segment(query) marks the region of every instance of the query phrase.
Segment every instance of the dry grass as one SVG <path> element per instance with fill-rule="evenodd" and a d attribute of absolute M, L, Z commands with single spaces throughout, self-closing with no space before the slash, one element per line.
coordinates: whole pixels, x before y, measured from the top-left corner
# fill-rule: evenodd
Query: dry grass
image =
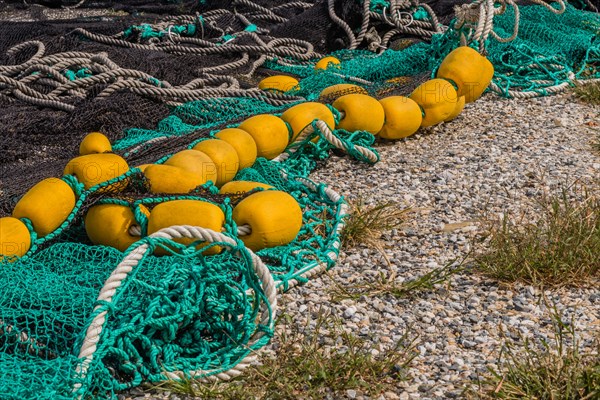
<path fill-rule="evenodd" d="M 574 94 L 582 101 L 589 104 L 596 105 L 600 105 L 600 82 L 596 82 L 592 83 L 585 83 L 577 84 L 573 90 Z"/>
<path fill-rule="evenodd" d="M 346 224 L 341 234 L 343 247 L 353 247 L 359 245 L 363 245 L 373 247 L 377 249 L 385 256 L 381 242 L 381 238 L 383 233 L 394 228 L 399 228 L 406 220 L 407 216 L 411 209 L 402 206 L 395 202 L 378 203 L 374 205 L 366 205 L 363 199 L 359 199 L 355 202 L 349 203 L 350 211 L 349 216 L 346 220 Z"/>
<path fill-rule="evenodd" d="M 332 301 L 338 302 L 347 299 L 357 299 L 364 295 L 375 297 L 391 296 L 397 298 L 415 296 L 421 293 L 433 290 L 439 285 L 448 282 L 451 276 L 463 270 L 464 259 L 461 263 L 451 262 L 443 267 L 434 269 L 415 279 L 402 282 L 397 281 L 397 274 L 393 271 L 389 276 L 382 272 L 379 275 L 373 282 L 368 282 L 344 287 L 340 285 L 332 278 L 334 286 L 330 293 Z"/>
<path fill-rule="evenodd" d="M 491 227 L 489 239 L 489 249 L 484 253 L 475 257 L 476 268 L 484 274 L 502 282 L 512 283 L 518 281 L 533 285 L 550 287 L 555 286 L 583 286 L 593 284 L 594 280 L 600 277 L 600 197 L 593 184 L 591 193 L 585 188 L 579 189 L 563 190 L 561 194 L 543 199 L 538 203 L 537 217 L 532 220 L 515 220 L 507 215 L 500 224 Z"/>
<path fill-rule="evenodd" d="M 466 398 L 485 400 L 495 399 L 516 400 L 528 399 L 545 400 L 585 400 L 600 399 L 600 342 L 595 353 L 581 354 L 579 350 L 579 340 L 572 321 L 568 323 L 563 322 L 555 307 L 552 308 L 553 334 L 551 340 L 537 345 L 523 337 L 524 349 L 517 349 L 511 340 L 507 340 L 499 358 L 497 371 L 490 370 L 476 389 L 467 389 Z"/>

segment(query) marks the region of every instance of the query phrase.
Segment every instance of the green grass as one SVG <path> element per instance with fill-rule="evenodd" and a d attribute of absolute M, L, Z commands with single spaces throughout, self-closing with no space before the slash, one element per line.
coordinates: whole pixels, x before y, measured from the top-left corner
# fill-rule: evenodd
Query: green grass
<path fill-rule="evenodd" d="M 394 228 L 398 228 L 406 221 L 407 215 L 412 209 L 403 207 L 395 202 L 378 203 L 374 205 L 365 205 L 364 200 L 359 198 L 356 202 L 349 203 L 350 211 L 349 215 L 346 220 L 346 224 L 341 233 L 342 245 L 346 247 L 353 247 L 359 245 L 363 245 L 376 248 L 385 257 L 381 241 L 381 237 L 384 232 Z"/>
<path fill-rule="evenodd" d="M 593 82 L 595 83 L 580 84 L 576 85 L 573 90 L 576 96 L 581 100 L 586 103 L 594 105 L 600 105 L 600 82 Z"/>
<path fill-rule="evenodd" d="M 396 280 L 397 275 L 394 273 L 388 276 L 383 272 L 378 275 L 373 282 L 367 282 L 355 285 L 345 286 L 339 285 L 333 278 L 332 281 L 334 286 L 330 293 L 332 301 L 338 302 L 347 299 L 357 299 L 364 295 L 380 297 L 388 295 L 397 298 L 402 298 L 417 295 L 424 292 L 434 290 L 437 285 L 448 282 L 451 276 L 463 270 L 463 262 L 457 265 L 453 262 L 448 264 L 443 267 L 434 269 L 415 279 L 402 282 Z"/>
<path fill-rule="evenodd" d="M 415 339 L 410 339 L 406 333 L 393 347 L 383 351 L 377 356 L 372 356 L 370 342 L 344 330 L 340 319 L 332 315 L 319 310 L 315 327 L 311 328 L 293 325 L 290 315 L 281 316 L 278 326 L 288 326 L 288 331 L 282 333 L 275 338 L 279 345 L 275 358 L 263 358 L 262 365 L 246 369 L 242 377 L 231 382 L 201 385 L 190 379 L 166 382 L 153 387 L 152 390 L 164 390 L 183 395 L 202 398 L 234 400 L 243 399 L 317 399 L 332 396 L 336 398 L 345 395 L 347 390 L 353 389 L 375 397 L 388 390 L 392 390 L 399 381 L 405 379 L 405 374 L 410 363 L 418 353 L 415 348 Z M 335 343 L 335 349 L 327 349 L 321 344 L 324 336 L 330 337 Z"/>
<path fill-rule="evenodd" d="M 579 342 L 573 321 L 566 323 L 562 321 L 555 307 L 552 318 L 554 331 L 551 340 L 537 345 L 524 338 L 524 349 L 517 349 L 511 340 L 506 342 L 498 361 L 498 372 L 490 369 L 488 375 L 484 377 L 476 389 L 467 389 L 466 397 L 470 399 L 501 399 L 510 400 L 525 399 L 548 400 L 591 400 L 600 398 L 600 343 L 595 354 L 580 354 L 579 349 Z"/>
<path fill-rule="evenodd" d="M 537 217 L 530 221 L 516 221 L 509 216 L 505 216 L 504 220 L 490 229 L 489 248 L 482 254 L 475 257 L 476 268 L 484 274 L 502 282 L 511 283 L 518 281 L 533 285 L 549 287 L 558 286 L 585 286 L 591 284 L 600 277 L 600 198 L 599 194 L 580 189 L 577 194 L 579 200 L 574 200 L 565 190 L 559 195 L 540 201 Z"/>

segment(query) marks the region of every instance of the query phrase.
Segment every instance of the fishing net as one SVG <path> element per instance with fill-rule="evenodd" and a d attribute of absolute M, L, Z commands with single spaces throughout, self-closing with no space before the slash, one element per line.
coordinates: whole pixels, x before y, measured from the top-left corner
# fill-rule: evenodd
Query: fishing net
<path fill-rule="evenodd" d="M 338 83 L 354 83 L 375 98 L 409 94 L 420 83 L 430 78 L 443 58 L 462 42 L 485 50 L 497 71 L 491 89 L 505 96 L 550 94 L 578 80 L 599 79 L 599 18 L 585 1 L 575 2 L 559 14 L 541 5 L 520 6 L 517 38 L 507 42 L 497 39 L 511 36 L 516 22 L 515 10 L 508 7 L 493 18 L 493 32 L 477 34 L 477 22 L 485 19 L 486 2 L 448 1 L 407 2 L 342 0 L 290 2 L 241 0 L 128 2 L 48 0 L 37 3 L 54 7 L 119 8 L 126 15 L 31 22 L 2 21 L 0 28 L 0 217 L 10 214 L 21 195 L 38 181 L 51 176 L 61 177 L 65 163 L 76 155 L 82 137 L 93 130 L 107 134 L 115 151 L 132 166 L 158 162 L 256 114 L 279 114 L 302 101 L 319 101 L 331 106 L 334 97 L 319 97 L 320 90 Z M 254 165 L 239 172 L 234 179 L 266 183 L 295 197 L 303 212 L 302 230 L 292 243 L 252 253 L 245 248 L 231 211 L 246 195 L 223 196 L 209 183 L 187 194 L 163 196 L 148 194 L 148 184 L 138 168 L 88 191 L 72 177 L 63 178 L 79 196 L 74 211 L 56 231 L 40 239 L 32 232 L 33 247 L 23 259 L 0 261 L 3 285 L 0 289 L 0 367 L 5 371 L 0 381 L 0 398 L 12 399 L 103 398 L 143 383 L 191 377 L 204 381 L 234 377 L 253 360 L 255 351 L 265 345 L 272 335 L 277 290 L 284 291 L 335 265 L 346 208 L 343 197 L 308 178 L 334 152 L 342 152 L 368 164 L 378 161 L 371 133 L 330 130 L 314 122 L 303 137 L 276 160 L 257 159 Z M 147 218 L 142 210 L 170 200 L 199 200 L 218 205 L 227 220 L 222 234 L 183 227 L 147 237 Z M 130 208 L 143 237 L 125 252 L 89 243 L 82 219 L 90 206 L 116 203 Z M 299 87 L 286 94 L 256 90 L 258 80 L 273 74 L 293 75 L 301 81 Z M 339 67 L 315 71 L 315 62 L 326 53 L 341 59 Z M 221 254 L 209 255 L 194 245 L 203 241 L 222 248 Z M 191 246 L 178 245 L 169 238 L 184 236 L 197 239 Z M 128 183 L 122 192 L 105 190 L 117 181 Z M 8 0 L 9 14 L 27 6 Z M 154 255 L 156 248 L 170 249 L 168 256 Z M 471 7 L 469 12 L 454 14 L 454 7 Z"/>

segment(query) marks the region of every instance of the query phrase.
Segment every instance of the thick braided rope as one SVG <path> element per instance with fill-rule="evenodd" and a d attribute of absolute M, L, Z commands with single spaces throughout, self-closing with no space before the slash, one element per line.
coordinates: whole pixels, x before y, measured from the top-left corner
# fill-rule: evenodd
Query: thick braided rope
<path fill-rule="evenodd" d="M 463 39 L 463 44 L 467 44 L 471 42 L 477 42 L 481 53 L 485 53 L 485 42 L 490 34 L 497 40 L 501 42 L 508 42 L 514 40 L 517 36 L 519 30 L 520 14 L 518 7 L 515 0 L 478 0 L 474 2 L 455 7 L 456 20 L 454 25 L 455 29 L 463 31 L 466 29 L 471 31 L 469 37 Z M 495 15 L 503 14 L 507 8 L 507 4 L 511 6 L 515 12 L 515 23 L 513 34 L 507 38 L 501 38 L 497 33 L 493 31 L 493 19 Z M 541 5 L 556 14 L 561 14 L 567 9 L 564 0 L 551 0 L 559 4 L 559 9 L 555 8 L 550 4 L 542 0 L 531 0 L 536 4 Z M 499 3 L 500 7 L 494 7 Z"/>
<path fill-rule="evenodd" d="M 237 228 L 237 232 L 238 236 L 245 236 L 251 234 L 252 230 L 250 226 L 251 225 L 239 225 Z M 128 230 L 129 234 L 133 236 L 140 237 L 142 236 L 142 228 L 138 225 L 132 225 Z"/>
<path fill-rule="evenodd" d="M 308 124 L 301 132 L 293 143 L 292 143 L 287 151 L 274 158 L 273 161 L 278 162 L 282 162 L 289 158 L 294 153 L 298 151 L 299 147 L 294 145 L 299 144 L 315 132 L 313 124 Z M 320 131 L 325 139 L 334 147 L 343 151 L 348 152 L 348 146 L 336 136 L 333 133 L 326 123 L 321 120 L 315 120 L 314 124 Z M 373 163 L 378 161 L 379 157 L 372 150 L 358 145 L 353 148 L 360 153 L 363 157 Z"/>
<path fill-rule="evenodd" d="M 131 272 L 139 263 L 149 249 L 149 243 L 141 242 L 138 246 L 133 248 L 113 271 L 101 290 L 97 300 L 103 304 L 110 304 L 118 289 Z M 274 326 L 274 316 L 277 306 L 277 292 L 275 284 L 270 272 L 258 256 L 246 248 L 252 262 L 252 267 L 259 279 L 268 303 L 261 306 L 260 320 L 259 324 L 266 326 L 271 330 Z M 221 233 L 198 227 L 184 225 L 165 228 L 149 236 L 149 238 L 173 239 L 182 238 L 200 239 L 209 243 L 220 242 L 222 246 L 234 249 L 239 245 L 235 240 Z M 85 376 L 94 357 L 107 316 L 107 311 L 102 311 L 95 316 L 88 327 L 79 352 L 79 358 L 83 361 L 76 367 L 76 375 L 81 378 Z M 255 358 L 255 354 L 249 354 L 232 368 L 225 371 L 200 370 L 187 372 L 180 371 L 164 372 L 165 379 L 180 378 L 191 375 L 203 382 L 209 382 L 217 380 L 227 380 L 239 375 Z M 266 333 L 257 330 L 252 337 L 250 343 L 255 343 Z M 81 387 L 80 382 L 73 387 L 73 394 L 77 393 Z M 96 305 L 95 310 L 99 309 L 102 305 Z"/>
<path fill-rule="evenodd" d="M 590 84 L 600 82 L 600 78 L 581 80 L 576 80 L 573 74 L 571 73 L 569 78 L 569 82 L 565 82 L 552 86 L 544 87 L 536 91 L 525 91 L 507 90 L 503 89 L 493 82 L 490 85 L 490 89 L 495 92 L 509 97 L 521 99 L 528 99 L 543 96 L 549 94 L 557 94 L 564 91 L 575 83 L 582 85 Z"/>
<path fill-rule="evenodd" d="M 262 91 L 255 89 L 241 89 L 238 81 L 234 77 L 205 74 L 205 78 L 197 78 L 181 86 L 175 87 L 165 81 L 161 81 L 141 71 L 121 68 L 110 60 L 104 53 L 94 54 L 75 52 L 61 53 L 43 57 L 43 43 L 29 42 L 16 46 L 9 50 L 10 54 L 32 45 L 38 46 L 38 50 L 32 58 L 20 65 L 3 67 L 0 77 L 0 87 L 2 98 L 11 97 L 33 104 L 71 112 L 76 108 L 75 104 L 85 98 L 86 91 L 93 86 L 102 83 L 111 83 L 97 94 L 97 98 L 105 98 L 119 91 L 126 90 L 144 96 L 151 97 L 171 105 L 179 105 L 186 102 L 216 97 L 248 97 L 262 100 L 269 104 L 280 106 L 302 100 L 300 97 Z M 60 73 L 60 69 L 77 68 L 85 66 L 100 73 L 71 81 Z M 290 40 L 274 40 L 266 47 L 282 45 L 302 46 L 302 42 Z M 29 85 L 36 82 L 51 87 L 50 92 L 46 94 Z M 43 72 L 32 76 L 32 72 Z M 309 46 L 306 51 L 312 51 Z"/>

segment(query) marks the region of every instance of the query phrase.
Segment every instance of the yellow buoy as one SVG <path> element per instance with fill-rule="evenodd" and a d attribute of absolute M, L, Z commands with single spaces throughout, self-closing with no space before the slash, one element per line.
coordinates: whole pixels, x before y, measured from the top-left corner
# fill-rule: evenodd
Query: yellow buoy
<path fill-rule="evenodd" d="M 422 108 L 424 115 L 421 124 L 422 127 L 428 127 L 440 123 L 449 117 L 455 111 L 457 100 L 457 93 L 453 86 L 447 81 L 443 79 L 432 79 L 418 86 L 409 97 L 417 103 Z"/>
<path fill-rule="evenodd" d="M 21 257 L 27 253 L 31 245 L 31 238 L 27 227 L 21 220 L 11 217 L 2 217 L 0 220 L 0 261 L 2 261 L 4 257 Z"/>
<path fill-rule="evenodd" d="M 74 208 L 76 200 L 74 192 L 68 184 L 61 179 L 53 178 L 47 178 L 34 185 L 19 201 L 16 205 L 13 211 L 12 216 L 16 218 L 26 218 L 30 220 L 38 237 L 43 237 L 56 230 L 67 218 Z"/>
<path fill-rule="evenodd" d="M 246 181 L 232 181 L 227 183 L 221 187 L 219 193 L 222 194 L 239 194 L 248 192 L 253 190 L 257 188 L 268 189 L 274 188 L 273 186 L 266 184 L 258 182 Z"/>
<path fill-rule="evenodd" d="M 467 46 L 462 46 L 455 49 L 446 56 L 442 62 L 435 76 L 452 81 L 457 87 L 457 93 L 459 97 L 465 96 L 465 102 L 469 103 L 478 99 L 489 85 L 494 75 L 494 68 L 491 62 L 485 57 L 481 55 L 475 50 Z"/>
<path fill-rule="evenodd" d="M 150 184 L 150 193 L 179 194 L 188 193 L 197 187 L 206 183 L 206 179 L 199 175 L 174 166 L 157 164 L 147 167 L 144 173 Z"/>
<path fill-rule="evenodd" d="M 351 84 L 337 84 L 328 87 L 322 90 L 319 96 L 320 99 L 325 100 L 333 101 L 342 96 L 348 94 L 361 94 L 368 95 L 367 90 L 357 85 Z"/>
<path fill-rule="evenodd" d="M 398 139 L 407 137 L 415 133 L 420 127 L 422 120 L 422 113 L 418 104 L 414 101 L 406 97 L 400 96 L 392 96 L 380 100 L 385 112 L 385 123 L 378 135 L 383 138 L 388 139 Z"/>
<path fill-rule="evenodd" d="M 443 121 L 450 121 L 454 119 L 461 113 L 465 106 L 465 96 L 460 96 L 458 99 L 454 110 L 449 117 L 448 117 Z"/>
<path fill-rule="evenodd" d="M 334 117 L 330 109 L 322 103 L 312 102 L 306 102 L 294 106 L 285 111 L 280 118 L 291 126 L 293 132 L 291 141 L 293 142 L 298 136 L 304 128 L 311 124 L 316 119 L 323 120 L 331 129 L 335 129 L 335 124 Z"/>
<path fill-rule="evenodd" d="M 127 162 L 121 157 L 115 154 L 109 153 L 91 154 L 77 157 L 69 161 L 64 170 L 64 175 L 74 175 L 80 182 L 84 184 L 86 190 L 101 183 L 111 180 L 127 172 L 129 169 Z M 110 191 L 118 191 L 124 189 L 127 185 L 127 179 L 104 188 L 100 190 L 101 192 Z"/>
<path fill-rule="evenodd" d="M 252 233 L 240 237 L 247 247 L 255 251 L 265 248 L 288 244 L 296 238 L 302 226 L 302 211 L 296 200 L 290 195 L 284 192 L 268 190 L 252 194 L 243 200 L 234 208 L 232 216 L 238 226 L 249 225 Z"/>
<path fill-rule="evenodd" d="M 139 170 L 143 173 L 148 166 L 152 165 L 154 164 L 142 164 L 138 166 L 135 168 L 141 169 Z"/>
<path fill-rule="evenodd" d="M 152 209 L 148 222 L 148 234 L 151 234 L 161 229 L 176 225 L 191 225 L 210 229 L 217 232 L 221 231 L 225 221 L 225 217 L 223 211 L 217 206 L 207 202 L 196 200 L 175 200 L 159 204 Z M 191 244 L 195 239 L 177 239 L 174 241 L 187 245 Z M 203 254 L 215 254 L 219 252 L 219 247 L 213 247 Z M 169 254 L 166 250 L 159 247 L 156 254 Z M 202 244 L 195 247 L 198 249 L 207 246 Z"/>
<path fill-rule="evenodd" d="M 239 166 L 239 170 L 252 166 L 256 160 L 257 156 L 257 147 L 255 141 L 249 133 L 241 129 L 235 128 L 227 128 L 218 132 L 215 137 L 229 143 L 236 151 L 238 155 L 240 165 Z"/>
<path fill-rule="evenodd" d="M 85 217 L 84 222 L 86 233 L 93 244 L 113 247 L 123 252 L 132 244 L 142 238 L 138 236 L 134 236 L 130 234 L 130 228 L 134 225 L 138 225 L 133 212 L 129 206 L 112 204 L 102 204 L 93 206 L 89 209 Z M 148 210 L 144 206 L 140 206 L 143 212 L 148 213 Z"/>
<path fill-rule="evenodd" d="M 203 184 L 209 181 L 216 183 L 218 176 L 218 169 L 211 157 L 203 152 L 189 149 L 178 152 L 170 157 L 164 164 L 182 169 L 195 175 L 200 179 Z"/>
<path fill-rule="evenodd" d="M 272 115 L 263 114 L 248 118 L 240 124 L 239 128 L 249 133 L 253 138 L 256 144 L 258 157 L 263 157 L 270 160 L 276 157 L 284 151 L 288 144 L 289 138 L 289 131 L 287 126 L 282 119 Z"/>
<path fill-rule="evenodd" d="M 336 67 L 339 68 L 340 60 L 334 57 L 330 56 L 323 58 L 317 62 L 315 66 L 315 70 L 321 69 L 324 70 L 332 67 Z"/>
<path fill-rule="evenodd" d="M 209 139 L 200 142 L 193 147 L 193 150 L 201 152 L 207 155 L 212 161 L 216 167 L 217 173 L 215 184 L 218 187 L 222 186 L 223 184 L 232 180 L 239 170 L 239 157 L 234 147 L 225 141 L 218 139 Z"/>
<path fill-rule="evenodd" d="M 383 107 L 376 99 L 367 95 L 359 94 L 349 94 L 338 98 L 333 104 L 333 107 L 345 114 L 337 126 L 338 129 L 344 129 L 351 132 L 359 130 L 367 131 L 375 135 L 380 131 L 383 126 L 385 119 L 385 115 Z"/>
<path fill-rule="evenodd" d="M 84 137 L 84 138 L 80 144 L 79 153 L 81 155 L 95 154 L 100 153 L 111 152 L 112 148 L 111 144 L 108 138 L 103 134 L 99 132 L 92 132 Z"/>
<path fill-rule="evenodd" d="M 298 86 L 299 83 L 298 80 L 292 77 L 284 75 L 274 75 L 266 78 L 260 81 L 258 87 L 262 90 L 269 90 L 281 92 L 286 92 L 293 89 Z"/>

